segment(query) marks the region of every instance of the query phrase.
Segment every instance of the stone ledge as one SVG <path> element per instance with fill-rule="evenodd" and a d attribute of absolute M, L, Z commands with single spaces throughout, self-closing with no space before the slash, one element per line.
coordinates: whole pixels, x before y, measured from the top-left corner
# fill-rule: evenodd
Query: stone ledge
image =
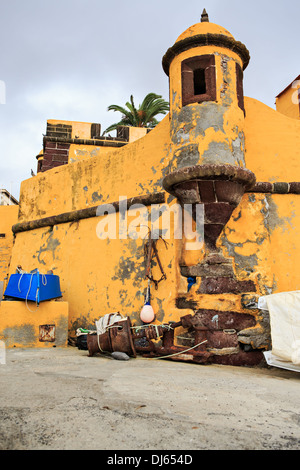
<path fill-rule="evenodd" d="M 169 68 L 172 61 L 179 54 L 188 50 L 195 47 L 211 45 L 218 47 L 230 49 L 238 55 L 239 55 L 242 60 L 243 64 L 243 71 L 246 68 L 250 60 L 250 55 L 248 50 L 244 44 L 239 41 L 235 40 L 233 37 L 229 37 L 222 34 L 216 34 L 208 33 L 206 34 L 201 34 L 186 38 L 177 42 L 171 47 L 167 51 L 162 59 L 162 63 L 163 69 L 168 76 L 169 74 Z"/>
<path fill-rule="evenodd" d="M 208 278 L 202 279 L 200 287 L 198 293 L 216 294 L 225 293 L 231 293 L 235 294 L 240 293 L 245 293 L 256 292 L 256 288 L 255 283 L 251 280 L 246 280 L 240 281 L 233 278 L 227 277 L 212 277 Z"/>
<path fill-rule="evenodd" d="M 300 194 L 300 182 L 277 182 L 273 183 L 269 182 L 256 182 L 256 183 L 253 187 L 253 188 L 246 190 L 246 192 L 253 193 L 261 193 L 282 194 Z"/>
<path fill-rule="evenodd" d="M 99 208 L 102 208 L 102 213 L 109 212 L 114 209 L 117 213 L 120 209 L 120 201 L 115 202 L 107 203 L 82 209 L 72 211 L 30 221 L 20 222 L 12 226 L 12 231 L 14 234 L 27 231 L 50 226 L 77 221 L 98 216 L 99 212 Z M 127 210 L 129 210 L 132 205 L 139 204 L 147 206 L 153 204 L 163 204 L 165 201 L 165 192 L 160 192 L 158 193 L 151 193 L 147 195 L 135 196 L 126 200 Z"/>
<path fill-rule="evenodd" d="M 83 139 L 56 137 L 48 136 L 44 136 L 43 141 L 45 146 L 47 142 L 54 142 L 66 144 L 66 143 L 70 144 L 87 145 L 100 146 L 117 147 L 121 147 L 129 143 L 124 139 L 118 139 L 114 138 L 104 137 L 100 139 Z"/>
<path fill-rule="evenodd" d="M 213 264 L 200 264 L 189 266 L 181 265 L 180 268 L 181 275 L 185 277 L 190 277 L 190 276 L 194 277 L 217 278 L 215 277 L 221 278 L 226 277 L 232 278 L 234 277 L 234 273 L 232 265 L 232 260 L 226 263 L 211 265 Z"/>

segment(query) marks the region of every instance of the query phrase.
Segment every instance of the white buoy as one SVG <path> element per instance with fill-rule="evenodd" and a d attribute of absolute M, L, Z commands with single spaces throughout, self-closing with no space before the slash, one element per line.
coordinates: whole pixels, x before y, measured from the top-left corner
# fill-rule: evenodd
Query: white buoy
<path fill-rule="evenodd" d="M 145 323 L 150 323 L 154 320 L 155 316 L 153 309 L 150 303 L 150 278 L 148 281 L 147 295 L 146 296 L 145 303 L 141 311 L 140 315 L 140 319 Z"/>
<path fill-rule="evenodd" d="M 149 304 L 151 303 L 148 303 L 144 305 L 141 311 L 140 316 L 141 320 L 145 323 L 151 323 L 154 319 L 155 315 L 152 306 Z"/>

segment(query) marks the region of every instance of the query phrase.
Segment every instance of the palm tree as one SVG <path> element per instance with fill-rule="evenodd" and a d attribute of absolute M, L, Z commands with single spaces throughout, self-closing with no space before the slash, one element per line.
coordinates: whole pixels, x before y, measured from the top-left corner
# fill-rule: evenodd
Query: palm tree
<path fill-rule="evenodd" d="M 166 114 L 169 110 L 169 103 L 162 98 L 162 96 L 154 93 L 148 93 L 141 104 L 137 109 L 134 103 L 133 97 L 131 94 L 130 101 L 125 104 L 128 109 L 118 105 L 111 105 L 108 107 L 108 111 L 116 111 L 121 113 L 122 117 L 120 121 L 108 127 L 103 133 L 103 135 L 108 132 L 114 130 L 119 126 L 127 126 L 140 127 L 153 128 L 159 123 L 155 117 L 159 114 Z"/>

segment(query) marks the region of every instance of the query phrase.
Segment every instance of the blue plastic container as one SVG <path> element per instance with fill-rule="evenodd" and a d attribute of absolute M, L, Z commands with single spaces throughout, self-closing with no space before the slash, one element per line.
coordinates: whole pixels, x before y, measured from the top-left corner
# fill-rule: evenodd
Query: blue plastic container
<path fill-rule="evenodd" d="M 43 301 L 54 299 L 62 296 L 60 285 L 59 276 L 51 274 L 41 274 L 37 271 L 33 273 L 19 273 L 11 275 L 6 289 L 4 293 L 4 298 L 9 297 L 11 298 L 22 299 L 35 302 L 38 304 Z"/>

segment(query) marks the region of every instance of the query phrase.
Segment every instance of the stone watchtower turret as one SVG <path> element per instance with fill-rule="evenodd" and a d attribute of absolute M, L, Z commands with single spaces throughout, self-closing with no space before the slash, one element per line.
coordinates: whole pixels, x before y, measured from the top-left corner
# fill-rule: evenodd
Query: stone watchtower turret
<path fill-rule="evenodd" d="M 235 208 L 239 203 L 243 194 L 255 181 L 255 175 L 245 168 L 244 147 L 244 120 L 245 116 L 243 90 L 243 70 L 247 67 L 250 57 L 247 48 L 222 27 L 209 22 L 208 15 L 204 9 L 200 22 L 192 26 L 180 35 L 173 46 L 168 49 L 162 60 L 164 70 L 169 77 L 170 89 L 170 125 L 172 152 L 170 164 L 170 172 L 165 178 L 163 184 L 166 190 L 177 197 L 181 203 L 204 204 L 205 220 L 204 231 L 205 253 L 204 263 L 209 256 L 211 265 L 213 259 L 220 263 L 220 254 L 216 247 L 216 241 Z"/>
<path fill-rule="evenodd" d="M 243 132 L 244 122 L 243 71 L 247 67 L 250 57 L 247 48 L 239 42 L 224 28 L 208 21 L 208 17 L 204 9 L 201 22 L 192 26 L 179 36 L 174 45 L 168 50 L 163 58 L 163 67 L 170 80 L 170 102 L 171 136 L 173 147 L 173 169 L 185 166 L 200 164 L 229 164 L 244 167 L 244 136 Z"/>
<path fill-rule="evenodd" d="M 195 313 L 195 321 L 200 328 L 207 324 L 212 325 L 212 318 L 217 318 L 221 325 L 226 325 L 228 320 L 235 333 L 230 337 L 213 325 L 210 334 L 211 344 L 219 344 L 215 361 L 234 363 L 254 363 L 261 360 L 261 352 L 254 352 L 247 357 L 239 345 L 237 333 L 246 317 L 237 312 L 227 312 L 219 311 L 218 295 L 235 294 L 238 307 L 242 294 L 257 291 L 253 279 L 240 279 L 236 277 L 233 259 L 225 257 L 223 248 L 218 240 L 224 227 L 239 204 L 245 191 L 250 189 L 255 183 L 256 179 L 254 174 L 246 168 L 245 157 L 244 125 L 245 115 L 243 88 L 243 73 L 249 62 L 250 57 L 247 48 L 233 37 L 225 28 L 209 22 L 208 14 L 204 9 L 200 22 L 192 26 L 180 35 L 173 46 L 169 48 L 163 58 L 163 69 L 169 77 L 170 95 L 170 124 L 171 156 L 168 175 L 163 180 L 163 188 L 176 197 L 180 204 L 185 208 L 183 215 L 192 207 L 192 215 L 196 222 L 196 227 L 202 229 L 204 241 L 203 247 L 192 253 L 188 251 L 187 245 L 183 239 L 179 263 L 181 278 L 193 279 L 196 286 L 185 294 L 181 292 L 180 300 L 183 308 L 190 304 Z M 199 207 L 203 208 L 202 228 L 198 222 L 197 211 Z M 243 327 L 253 325 L 254 319 L 249 317 Z M 201 294 L 201 305 L 199 305 L 199 294 Z"/>

